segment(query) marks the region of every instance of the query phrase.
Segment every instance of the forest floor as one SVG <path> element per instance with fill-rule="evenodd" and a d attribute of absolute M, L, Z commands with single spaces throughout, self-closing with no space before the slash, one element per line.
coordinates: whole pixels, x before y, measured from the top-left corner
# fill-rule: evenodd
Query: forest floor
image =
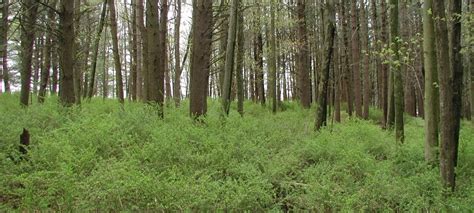
<path fill-rule="evenodd" d="M 406 142 L 402 145 L 396 144 L 392 133 L 382 130 L 375 122 L 344 118 L 343 124 L 333 124 L 318 133 L 313 131 L 315 110 L 302 110 L 296 103 L 284 103 L 285 110 L 274 115 L 269 110 L 256 104 L 246 103 L 244 119 L 240 117 L 234 107 L 224 126 L 219 117 L 219 103 L 211 100 L 205 124 L 196 124 L 188 117 L 188 106 L 185 101 L 181 109 L 165 108 L 165 119 L 159 119 L 154 108 L 143 104 L 127 103 L 123 110 L 116 101 L 96 99 L 79 107 L 67 110 L 58 106 L 56 98 L 49 98 L 44 105 L 35 104 L 24 110 L 19 105 L 17 96 L 0 95 L 0 211 L 23 210 L 89 211 L 198 210 L 222 209 L 233 210 L 275 210 L 304 209 L 338 211 L 360 210 L 383 211 L 390 209 L 398 211 L 420 210 L 469 211 L 474 209 L 474 126 L 468 122 L 463 122 L 460 140 L 457 191 L 446 199 L 443 195 L 439 179 L 439 169 L 425 165 L 423 151 L 424 136 L 423 119 L 406 117 Z M 32 138 L 27 158 L 19 161 L 18 142 L 23 129 L 28 129 Z M 372 109 L 371 119 L 377 120 L 381 113 Z"/>

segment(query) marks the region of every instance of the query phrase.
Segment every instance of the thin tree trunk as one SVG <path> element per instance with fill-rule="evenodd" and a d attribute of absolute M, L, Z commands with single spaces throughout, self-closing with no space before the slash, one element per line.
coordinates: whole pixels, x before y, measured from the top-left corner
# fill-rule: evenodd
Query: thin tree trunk
<path fill-rule="evenodd" d="M 107 0 L 104 0 L 103 7 L 102 5 L 102 10 L 100 19 L 97 33 L 94 42 L 93 46 L 94 50 L 92 58 L 92 67 L 91 71 L 90 80 L 88 91 L 88 98 L 91 99 L 94 93 L 97 66 L 98 55 L 101 36 L 105 23 L 105 19 L 107 12 Z"/>
<path fill-rule="evenodd" d="M 8 68 L 8 32 L 9 26 L 8 22 L 9 8 L 9 0 L 3 0 L 2 16 L 0 33 L 1 39 L 0 37 L 1 45 L 0 50 L 2 59 L 0 62 L 1 64 L 0 69 L 0 82 L 3 80 L 6 93 L 10 93 L 10 76 Z M 2 92 L 0 86 L 0 93 Z"/>
<path fill-rule="evenodd" d="M 24 0 L 21 9 L 22 25 L 20 35 L 20 59 L 21 57 L 20 65 L 21 83 L 20 104 L 27 107 L 29 103 L 30 89 L 32 70 L 32 60 L 33 48 L 35 37 L 35 30 L 33 30 L 36 23 L 38 7 L 37 1 L 33 0 Z"/>
<path fill-rule="evenodd" d="M 227 38 L 226 57 L 225 62 L 224 77 L 222 91 L 222 110 L 224 116 L 229 114 L 230 101 L 231 91 L 232 80 L 234 65 L 234 60 L 237 29 L 237 16 L 239 1 L 237 0 L 232 0 L 232 4 L 230 8 L 230 19 L 228 28 Z"/>
<path fill-rule="evenodd" d="M 50 29 L 51 30 L 46 33 L 44 48 L 44 61 L 41 75 L 40 88 L 38 96 L 38 101 L 39 103 L 43 103 L 45 99 L 50 73 L 51 66 L 52 44 L 53 35 L 52 34 L 52 30 Z M 48 13 L 48 22 L 50 26 L 54 26 L 55 20 L 55 11 L 49 8 Z M 53 0 L 50 4 L 51 8 L 56 8 L 56 0 Z"/>
<path fill-rule="evenodd" d="M 361 118 L 362 116 L 362 95 L 361 84 L 360 67 L 360 63 L 359 34 L 359 21 L 357 4 L 357 0 L 352 0 L 351 7 L 352 12 L 351 13 L 352 39 L 351 37 L 352 51 L 352 67 L 353 71 L 354 78 L 353 76 L 354 86 L 354 99 L 356 115 Z"/>
<path fill-rule="evenodd" d="M 391 72 L 393 76 L 394 99 L 395 123 L 395 130 L 396 140 L 402 143 L 404 142 L 404 116 L 403 118 L 404 110 L 404 101 L 403 86 L 403 82 L 400 64 L 400 57 L 399 53 L 400 45 L 399 37 L 400 33 L 399 18 L 398 8 L 399 8 L 398 0 L 391 0 L 390 3 L 391 12 L 390 10 L 391 22 L 391 41 L 393 46 L 392 51 L 394 55 L 391 61 L 395 63 L 391 66 L 392 71 Z"/>
<path fill-rule="evenodd" d="M 180 62 L 181 64 L 180 53 L 180 37 L 181 15 L 181 0 L 175 0 L 175 15 L 174 36 L 175 44 L 174 42 L 175 64 L 175 71 L 173 89 L 173 94 L 176 108 L 180 106 L 181 96 L 181 69 Z"/>
<path fill-rule="evenodd" d="M 369 116 L 369 108 L 371 100 L 370 101 L 371 87 L 370 79 L 369 44 L 369 40 L 368 21 L 367 12 L 368 10 L 365 5 L 366 5 L 365 0 L 361 0 L 361 9 L 360 7 L 362 21 L 361 22 L 362 47 L 363 61 L 364 70 L 363 75 L 363 108 L 362 117 L 367 120 Z"/>
<path fill-rule="evenodd" d="M 270 15 L 270 19 L 269 46 L 270 47 L 269 52 L 269 62 L 268 60 L 269 66 L 269 72 L 270 76 L 269 81 L 270 92 L 272 99 L 272 112 L 275 113 L 277 112 L 277 76 L 276 47 L 276 29 L 275 24 L 276 20 L 275 15 L 276 11 L 275 6 L 275 0 L 272 0 Z"/>
<path fill-rule="evenodd" d="M 324 55 L 323 66 L 323 70 L 319 87 L 318 106 L 317 110 L 315 126 L 315 130 L 318 131 L 327 124 L 327 111 L 328 99 L 327 101 L 329 83 L 330 71 L 332 60 L 334 48 L 335 32 L 336 30 L 335 21 L 334 0 L 328 0 L 326 4 L 325 17 L 327 23 L 326 23 L 325 44 L 325 48 L 326 54 Z"/>
<path fill-rule="evenodd" d="M 309 73 L 311 69 L 308 61 L 309 57 L 309 48 L 307 36 L 306 19 L 305 13 L 306 7 L 305 0 L 297 0 L 297 25 L 298 31 L 297 35 L 298 39 L 298 51 L 297 55 L 298 73 L 298 88 L 299 96 L 301 104 L 304 108 L 310 108 L 311 104 L 311 85 Z"/>
<path fill-rule="evenodd" d="M 436 53 L 434 25 L 432 13 L 433 0 L 426 0 L 424 4 L 423 13 L 423 42 L 424 58 L 425 80 L 425 100 L 424 104 L 425 112 L 425 160 L 429 163 L 433 163 L 437 160 L 438 140 L 439 107 L 438 75 Z"/>
<path fill-rule="evenodd" d="M 115 70 L 116 74 L 115 78 L 116 82 L 116 91 L 117 99 L 118 97 L 120 103 L 124 104 L 124 98 L 123 83 L 120 57 L 119 53 L 118 38 L 117 24 L 116 15 L 115 5 L 114 0 L 108 0 L 108 4 L 109 8 L 110 16 L 109 15 L 110 21 L 110 26 L 113 48 L 113 53 Z"/>
<path fill-rule="evenodd" d="M 244 72 L 244 51 L 245 51 L 244 47 L 245 43 L 244 34 L 244 16 L 241 10 L 241 8 L 239 8 L 238 17 L 238 21 L 237 46 L 238 46 L 236 63 L 237 63 L 236 69 L 237 79 L 237 89 L 238 107 L 238 111 L 241 116 L 245 115 L 244 114 L 244 97 L 244 76 L 243 78 Z"/>

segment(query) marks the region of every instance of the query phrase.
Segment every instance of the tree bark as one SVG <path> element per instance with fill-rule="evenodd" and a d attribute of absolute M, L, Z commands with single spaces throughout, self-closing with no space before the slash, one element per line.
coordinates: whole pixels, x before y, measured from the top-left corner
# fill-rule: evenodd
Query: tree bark
<path fill-rule="evenodd" d="M 244 114 L 244 90 L 247 91 L 244 87 L 244 51 L 245 51 L 244 47 L 245 43 L 244 34 L 244 18 L 242 10 L 241 9 L 243 8 L 239 8 L 238 16 L 238 20 L 237 45 L 238 49 L 237 50 L 237 57 L 236 61 L 237 65 L 236 67 L 237 81 L 237 89 L 238 107 L 238 111 L 241 116 L 245 115 Z"/>
<path fill-rule="evenodd" d="M 298 43 L 297 41 L 298 47 L 297 59 L 298 71 L 298 88 L 299 96 L 301 104 L 304 108 L 310 108 L 311 104 L 311 85 L 309 73 L 311 69 L 308 61 L 309 57 L 309 48 L 307 36 L 306 19 L 305 13 L 306 7 L 305 0 L 297 0 L 297 25 L 298 31 L 297 35 Z"/>
<path fill-rule="evenodd" d="M 193 0 L 193 13 L 192 46 L 190 86 L 190 113 L 192 117 L 197 118 L 204 116 L 207 112 L 207 96 L 209 76 L 211 51 L 212 39 L 213 19 L 212 0 Z"/>
<path fill-rule="evenodd" d="M 330 71 L 332 60 L 334 48 L 334 43 L 336 28 L 335 21 L 334 0 L 328 0 L 326 4 L 325 17 L 326 15 L 326 23 L 325 44 L 325 53 L 323 63 L 323 70 L 319 87 L 318 106 L 317 110 L 315 126 L 315 130 L 318 131 L 324 126 L 326 125 L 327 115 L 327 111 L 328 99 L 327 101 L 329 83 Z"/>
<path fill-rule="evenodd" d="M 352 48 L 352 63 L 354 87 L 354 100 L 356 115 L 362 119 L 362 95 L 361 84 L 360 67 L 360 63 L 359 34 L 359 21 L 357 4 L 357 0 L 352 0 L 351 7 L 352 12 L 351 15 L 352 36 L 351 40 Z"/>
<path fill-rule="evenodd" d="M 424 58 L 425 80 L 425 100 L 424 104 L 425 118 L 425 160 L 429 163 L 433 163 L 437 160 L 438 140 L 439 107 L 438 75 L 436 53 L 434 25 L 432 13 L 433 9 L 433 0 L 426 0 L 423 9 L 423 42 Z"/>
<path fill-rule="evenodd" d="M 6 93 L 10 93 L 10 78 L 8 67 L 8 32 L 9 26 L 8 22 L 9 8 L 9 0 L 5 0 L 3 1 L 2 10 L 2 16 L 1 25 L 0 36 L 1 36 L 0 40 L 1 42 L 0 51 L 2 59 L 0 62 L 1 64 L 0 69 L 0 84 L 1 82 L 3 77 L 3 80 Z M 2 93 L 1 89 L 1 85 L 0 88 L 0 93 Z"/>
<path fill-rule="evenodd" d="M 71 0 L 61 0 L 60 28 L 60 41 L 59 45 L 60 53 L 60 100 L 63 106 L 71 106 L 75 103 L 74 84 L 74 42 L 75 38 L 74 21 L 74 2 L 71 2 Z"/>
<path fill-rule="evenodd" d="M 393 76 L 394 101 L 395 123 L 395 130 L 396 140 L 402 143 L 404 142 L 404 105 L 403 82 L 402 75 L 400 67 L 400 57 L 399 53 L 400 47 L 400 36 L 399 15 L 398 9 L 399 7 L 398 0 L 391 0 L 390 3 L 391 12 L 390 10 L 391 22 L 391 42 L 393 55 L 392 62 L 391 72 Z"/>
<path fill-rule="evenodd" d="M 96 35 L 93 46 L 94 50 L 92 58 L 92 67 L 91 71 L 90 80 L 88 91 L 88 98 L 91 99 L 94 93 L 94 88 L 95 88 L 97 64 L 99 48 L 101 35 L 105 24 L 105 19 L 107 12 L 107 0 L 104 0 L 104 2 L 102 8 L 101 16 L 100 17 L 98 29 Z"/>
<path fill-rule="evenodd" d="M 363 77 L 363 108 L 362 117 L 367 120 L 369 116 L 369 112 L 371 89 L 370 73 L 369 50 L 369 38 L 368 23 L 367 10 L 365 0 L 362 0 L 360 9 L 361 13 L 360 15 L 362 19 L 361 24 L 362 45 L 363 63 L 364 68 Z"/>
<path fill-rule="evenodd" d="M 232 80 L 234 65 L 234 60 L 237 29 L 237 16 L 239 1 L 237 0 L 232 0 L 232 4 L 230 8 L 230 19 L 228 28 L 227 39 L 226 51 L 225 58 L 226 56 L 225 63 L 224 76 L 222 90 L 222 111 L 223 115 L 227 116 L 229 114 L 231 90 Z"/>
<path fill-rule="evenodd" d="M 438 49 L 437 54 L 439 68 L 440 94 L 440 143 L 440 170 L 442 182 L 445 187 L 454 190 L 455 186 L 455 170 L 457 154 L 457 135 L 458 133 L 457 124 L 460 121 L 456 118 L 456 114 L 455 110 L 458 110 L 456 105 L 454 95 L 461 95 L 460 93 L 455 94 L 457 86 L 454 85 L 454 80 L 459 71 L 454 69 L 458 68 L 450 62 L 450 51 L 448 42 L 449 38 L 445 10 L 445 1 L 433 1 L 433 14 L 437 19 L 435 23 L 436 43 Z M 457 58 L 457 42 L 455 42 L 457 38 L 457 29 L 453 28 L 452 41 L 453 48 L 452 53 L 452 62 L 458 63 Z M 455 27 L 457 19 L 453 19 Z M 456 6 L 457 1 L 454 1 Z"/>
<path fill-rule="evenodd" d="M 51 64 L 52 46 L 52 41 L 53 37 L 52 30 L 51 28 L 46 34 L 44 48 L 43 52 L 44 50 L 43 56 L 44 54 L 44 59 L 42 71 L 41 75 L 40 86 L 38 97 L 38 101 L 39 103 L 43 103 L 45 99 L 46 94 L 46 90 L 47 88 L 50 75 Z M 55 22 L 55 11 L 49 8 L 48 13 L 48 22 L 50 27 L 54 26 Z M 50 7 L 55 8 L 56 8 L 56 0 L 54 0 L 50 3 Z"/>
<path fill-rule="evenodd" d="M 121 66 L 121 61 L 119 53 L 118 38 L 117 22 L 116 17 L 116 12 L 114 0 L 108 0 L 110 24 L 111 36 L 112 40 L 113 50 L 114 63 L 116 75 L 116 94 L 118 99 L 120 103 L 124 104 L 124 99 L 123 82 Z"/>
<path fill-rule="evenodd" d="M 269 52 L 269 62 L 268 60 L 269 66 L 269 72 L 270 76 L 269 81 L 270 95 L 272 98 L 272 112 L 275 113 L 277 112 L 277 72 L 276 51 L 276 36 L 275 21 L 276 23 L 275 14 L 275 4 L 276 4 L 275 0 L 272 0 L 270 15 L 270 19 L 269 46 L 270 47 Z"/>
<path fill-rule="evenodd" d="M 180 106 L 181 96 L 181 69 L 180 62 L 181 64 L 180 53 L 180 37 L 181 15 L 181 0 L 175 0 L 175 12 L 176 16 L 175 19 L 174 32 L 174 36 L 175 44 L 174 42 L 175 64 L 175 71 L 173 89 L 173 94 L 176 108 Z"/>
<path fill-rule="evenodd" d="M 35 0 L 24 0 L 21 6 L 21 15 L 20 48 L 20 65 L 21 83 L 20 104 L 23 106 L 28 106 L 29 103 L 31 78 L 32 72 L 32 60 L 33 48 L 35 37 L 35 30 L 34 30 L 37 18 L 38 4 Z"/>

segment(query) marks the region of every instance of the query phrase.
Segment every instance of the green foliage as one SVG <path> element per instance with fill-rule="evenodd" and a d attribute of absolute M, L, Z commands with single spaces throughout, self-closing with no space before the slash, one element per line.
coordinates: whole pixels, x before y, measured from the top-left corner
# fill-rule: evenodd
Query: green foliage
<path fill-rule="evenodd" d="M 154 107 L 136 103 L 127 103 L 122 111 L 116 101 L 95 99 L 78 107 L 67 110 L 60 107 L 55 98 L 49 98 L 44 106 L 36 104 L 26 109 L 19 108 L 18 97 L 2 95 L 0 101 L 0 211 L 24 210 L 59 211 L 119 211 L 198 210 L 227 209 L 256 211 L 294 209 L 342 211 L 360 210 L 375 211 L 392 211 L 440 210 L 467 211 L 474 208 L 474 188 L 472 184 L 474 173 L 474 129 L 472 124 L 464 123 L 461 135 L 460 156 L 458 172 L 458 191 L 446 201 L 442 196 L 438 169 L 427 166 L 423 158 L 423 120 L 407 118 L 406 141 L 405 145 L 397 145 L 390 134 L 368 121 L 346 119 L 343 124 L 333 124 L 318 133 L 312 132 L 314 112 L 300 109 L 296 103 L 284 103 L 286 110 L 273 115 L 270 110 L 255 104 L 246 103 L 246 113 L 243 119 L 234 109 L 223 126 L 219 116 L 219 102 L 210 101 L 209 114 L 205 119 L 205 124 L 196 124 L 188 116 L 186 101 L 181 109 L 166 108 L 165 120 L 160 120 Z M 18 161 L 17 143 L 23 127 L 31 132 L 31 143 L 28 160 Z M 376 115 L 370 115 L 376 121 Z"/>

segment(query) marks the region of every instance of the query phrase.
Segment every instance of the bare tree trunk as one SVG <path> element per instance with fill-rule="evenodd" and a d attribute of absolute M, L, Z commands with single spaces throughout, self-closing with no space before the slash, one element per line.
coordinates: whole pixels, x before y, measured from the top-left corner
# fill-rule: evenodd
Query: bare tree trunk
<path fill-rule="evenodd" d="M 1 42 L 0 51 L 2 59 L 0 62 L 1 64 L 0 69 L 0 82 L 3 80 L 6 93 L 10 93 L 10 82 L 8 66 L 8 32 L 9 26 L 8 22 L 9 8 L 9 0 L 4 0 L 3 2 L 2 9 L 1 14 L 2 12 L 2 17 L 0 29 L 0 36 L 1 36 L 0 40 Z M 2 93 L 1 89 L 1 85 L 0 88 L 0 93 Z"/>
<path fill-rule="evenodd" d="M 234 60 L 237 29 L 237 16 L 239 1 L 237 0 L 232 0 L 232 4 L 230 8 L 230 18 L 227 36 L 227 41 L 225 65 L 222 92 L 222 112 L 226 117 L 229 113 L 232 80 L 234 65 Z"/>
<path fill-rule="evenodd" d="M 157 102 L 160 107 L 159 112 L 160 115 L 163 116 L 163 107 L 165 96 L 165 90 L 168 95 L 170 90 L 169 80 L 169 76 L 165 73 L 169 73 L 168 58 L 167 50 L 168 50 L 167 34 L 168 26 L 168 13 L 169 7 L 168 0 L 161 0 L 161 7 L 160 12 L 161 14 L 159 28 L 160 29 L 159 34 L 159 49 L 160 47 L 159 57 L 158 70 L 156 82 L 158 85 L 158 97 Z M 168 83 L 165 85 L 165 81 Z M 164 89 L 166 85 L 166 90 Z"/>
<path fill-rule="evenodd" d="M 371 89 L 370 75 L 369 48 L 369 41 L 368 20 L 367 13 L 368 10 L 365 5 L 366 5 L 365 0 L 361 0 L 361 6 L 360 11 L 361 11 L 360 15 L 362 19 L 361 24 L 362 45 L 363 63 L 364 68 L 363 77 L 363 108 L 362 117 L 367 120 L 369 116 L 369 112 Z"/>
<path fill-rule="evenodd" d="M 175 64 L 175 72 L 173 88 L 173 94 L 176 108 L 180 106 L 181 96 L 181 69 L 180 62 L 181 64 L 180 53 L 180 37 L 181 15 L 181 0 L 175 0 L 175 15 L 176 13 L 174 29 L 175 30 L 174 35 L 175 44 L 174 42 Z"/>
<path fill-rule="evenodd" d="M 112 40 L 113 48 L 113 53 L 114 61 L 116 76 L 116 93 L 120 103 L 124 104 L 124 98 L 123 83 L 120 57 L 119 53 L 118 40 L 118 35 L 117 26 L 116 13 L 114 0 L 108 0 L 109 10 L 110 14 L 109 19 L 110 17 L 110 27 Z"/>
<path fill-rule="evenodd" d="M 20 33 L 20 56 L 21 60 L 20 65 L 21 83 L 20 104 L 27 107 L 29 103 L 30 89 L 32 70 L 32 61 L 33 47 L 35 38 L 35 34 L 33 29 L 35 26 L 37 17 L 38 5 L 35 0 L 24 0 L 21 6 L 21 17 L 22 25 Z"/>
<path fill-rule="evenodd" d="M 270 95 L 272 98 L 272 112 L 275 113 L 277 112 L 277 76 L 276 47 L 276 29 L 275 24 L 276 20 L 275 15 L 276 11 L 275 6 L 276 3 L 275 0 L 272 0 L 270 15 L 270 19 L 269 46 L 270 47 L 269 52 L 269 59 L 268 64 L 270 77 L 269 80 Z"/>
<path fill-rule="evenodd" d="M 425 80 L 425 100 L 424 104 L 425 112 L 425 160 L 429 163 L 434 163 L 437 159 L 438 141 L 439 107 L 439 93 L 437 85 L 439 85 L 438 79 L 438 75 L 436 53 L 434 25 L 432 13 L 431 13 L 433 5 L 433 0 L 426 0 L 424 4 L 423 13 L 423 42 L 424 58 Z"/>
<path fill-rule="evenodd" d="M 206 114 L 207 112 L 207 95 L 209 78 L 210 62 L 212 38 L 213 19 L 212 4 L 212 0 L 193 0 L 193 19 L 192 40 L 193 38 L 192 47 L 190 85 L 190 113 L 192 117 L 197 118 Z"/>
<path fill-rule="evenodd" d="M 52 33 L 52 29 L 48 29 L 50 30 L 46 33 L 44 48 L 44 61 L 41 75 L 40 88 L 38 96 L 38 101 L 39 103 L 43 103 L 45 99 L 50 73 L 51 66 L 52 44 L 53 35 Z M 48 22 L 51 27 L 54 26 L 55 20 L 55 11 L 49 8 L 48 13 Z M 56 0 L 53 0 L 50 4 L 49 6 L 53 8 L 56 8 Z"/>
<path fill-rule="evenodd" d="M 449 40 L 445 9 L 445 1 L 433 1 L 433 15 L 438 18 L 435 23 L 436 42 L 438 50 L 439 75 L 440 87 L 440 133 L 440 137 L 441 141 L 440 146 L 440 170 L 442 182 L 445 187 L 454 190 L 455 188 L 455 170 L 457 158 L 457 152 L 459 128 L 459 119 L 457 116 L 459 109 L 457 103 L 456 96 L 460 97 L 461 93 L 458 89 L 461 86 L 454 85 L 460 76 L 462 80 L 462 65 L 460 59 L 459 50 L 460 23 L 457 15 L 461 13 L 460 1 L 454 0 L 453 9 L 454 16 L 453 23 L 453 29 L 451 38 L 452 46 L 452 64 L 450 61 L 449 46 L 447 41 Z M 461 65 L 460 69 L 456 63 Z"/>
<path fill-rule="evenodd" d="M 326 4 L 325 15 L 326 23 L 325 44 L 325 49 L 326 53 L 324 57 L 323 64 L 323 70 L 320 83 L 319 90 L 319 95 L 315 126 L 315 130 L 318 131 L 324 126 L 326 125 L 327 115 L 327 111 L 328 99 L 327 101 L 329 83 L 330 71 L 332 60 L 334 48 L 334 43 L 336 27 L 335 22 L 334 0 L 328 0 Z"/>
<path fill-rule="evenodd" d="M 71 2 L 71 0 L 61 0 L 60 29 L 60 42 L 59 46 L 60 52 L 60 100 L 63 106 L 71 106 L 75 103 L 74 84 L 74 42 L 75 38 L 74 21 L 74 2 Z"/>
<path fill-rule="evenodd" d="M 400 64 L 400 57 L 399 52 L 400 46 L 399 35 L 400 37 L 399 29 L 400 31 L 399 20 L 399 14 L 398 9 L 399 7 L 398 0 L 391 0 L 390 3 L 391 13 L 390 11 L 391 21 L 391 41 L 393 46 L 392 51 L 394 55 L 391 61 L 395 63 L 391 66 L 393 78 L 394 99 L 395 123 L 396 140 L 402 143 L 404 142 L 404 116 L 403 118 L 404 110 L 404 101 L 403 86 L 403 82 Z"/>
<path fill-rule="evenodd" d="M 94 93 L 94 88 L 95 88 L 97 64 L 99 48 L 101 35 L 105 24 L 105 19 L 107 12 L 107 0 L 104 0 L 103 7 L 102 5 L 102 10 L 100 19 L 97 33 L 94 42 L 93 47 L 94 49 L 92 61 L 91 77 L 88 90 L 88 98 L 91 99 Z"/>
<path fill-rule="evenodd" d="M 245 43 L 244 34 L 244 16 L 242 11 L 240 10 L 243 8 L 239 8 L 238 16 L 238 20 L 237 45 L 238 46 L 236 63 L 237 63 L 236 69 L 237 79 L 237 89 L 238 107 L 238 111 L 241 116 L 245 115 L 244 114 L 244 80 L 244 76 L 243 78 L 244 72 L 244 51 L 245 51 L 244 47 Z"/>
<path fill-rule="evenodd" d="M 298 39 L 298 51 L 297 55 L 298 73 L 298 88 L 299 96 L 301 104 L 304 108 L 310 108 L 311 104 L 311 85 L 309 73 L 311 69 L 308 61 L 309 57 L 309 48 L 307 36 L 306 21 L 305 10 L 306 12 L 306 5 L 304 0 L 297 0 L 297 19 L 298 31 L 297 35 Z"/>
<path fill-rule="evenodd" d="M 356 115 L 359 117 L 362 117 L 362 92 L 361 87 L 360 64 L 360 60 L 359 37 L 359 21 L 357 4 L 357 0 L 351 0 L 351 16 L 352 36 L 351 40 L 352 48 L 352 67 L 353 71 L 354 78 L 353 76 L 354 86 L 354 99 Z"/>

